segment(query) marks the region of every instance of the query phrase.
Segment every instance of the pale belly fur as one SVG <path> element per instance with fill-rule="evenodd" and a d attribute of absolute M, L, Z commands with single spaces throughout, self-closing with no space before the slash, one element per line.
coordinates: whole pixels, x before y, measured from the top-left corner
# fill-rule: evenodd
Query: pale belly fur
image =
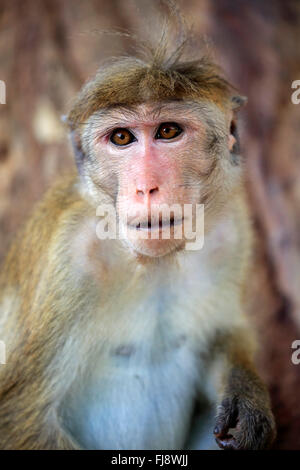
<path fill-rule="evenodd" d="M 182 347 L 170 352 L 163 357 L 151 360 L 138 361 L 138 357 L 116 356 L 104 368 L 91 373 L 88 379 L 83 378 L 84 385 L 79 388 L 81 393 L 68 397 L 68 405 L 67 420 L 70 431 L 84 448 L 93 449 L 180 449 L 184 447 L 190 423 L 196 389 L 195 375 L 191 370 L 191 365 L 194 361 L 194 357 L 186 348 Z"/>
<path fill-rule="evenodd" d="M 144 283 L 142 300 L 122 310 L 122 302 L 119 298 L 118 306 L 105 316 L 111 319 L 111 324 L 103 334 L 107 341 L 100 344 L 89 359 L 89 369 L 81 371 L 65 398 L 62 408 L 62 415 L 65 426 L 83 448 L 94 449 L 185 449 L 196 399 L 207 381 L 207 367 L 202 353 L 207 351 L 207 341 L 212 338 L 217 328 L 230 328 L 235 322 L 235 310 L 239 319 L 239 311 L 232 302 L 225 302 L 219 294 L 222 284 L 224 266 L 231 259 L 232 253 L 223 251 L 222 246 L 213 239 L 206 242 L 206 248 L 196 254 L 184 254 L 179 260 L 172 279 L 169 269 L 153 282 L 153 276 Z"/>

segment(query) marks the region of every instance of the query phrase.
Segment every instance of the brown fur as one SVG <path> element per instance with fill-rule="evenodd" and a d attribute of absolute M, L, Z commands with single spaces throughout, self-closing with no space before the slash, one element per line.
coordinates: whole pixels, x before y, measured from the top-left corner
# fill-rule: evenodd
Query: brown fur
<path fill-rule="evenodd" d="M 146 42 L 141 47 L 136 46 L 137 51 L 136 56 L 126 56 L 115 59 L 101 66 L 93 79 L 84 86 L 75 101 L 68 115 L 68 122 L 73 130 L 86 121 L 95 111 L 112 106 L 130 106 L 148 102 L 162 102 L 170 100 L 205 100 L 214 102 L 223 108 L 234 91 L 234 87 L 224 78 L 221 70 L 210 58 L 208 54 L 200 53 L 198 58 L 185 58 L 184 56 L 193 37 L 191 31 L 187 32 L 182 24 L 181 26 L 182 32 L 172 38 L 170 25 L 167 21 L 157 44 L 153 46 Z M 182 19 L 171 2 L 166 2 L 180 24 Z M 138 39 L 133 37 L 138 45 Z M 195 57 L 195 50 L 192 55 Z"/>
<path fill-rule="evenodd" d="M 184 100 L 189 99 L 212 101 L 224 106 L 225 101 L 229 96 L 232 89 L 225 79 L 221 77 L 219 69 L 215 66 L 206 57 L 190 62 L 178 62 L 176 57 L 173 63 L 149 62 L 136 58 L 128 57 L 117 61 L 112 65 L 101 68 L 94 79 L 85 85 L 74 104 L 68 116 L 69 124 L 75 128 L 86 121 L 96 110 L 112 106 L 135 105 L 147 102 L 161 102 L 176 99 Z"/>

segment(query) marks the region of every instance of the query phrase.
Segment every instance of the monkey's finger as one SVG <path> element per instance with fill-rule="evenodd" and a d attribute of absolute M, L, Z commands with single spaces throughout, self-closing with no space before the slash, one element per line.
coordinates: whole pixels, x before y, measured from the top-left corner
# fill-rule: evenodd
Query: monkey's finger
<path fill-rule="evenodd" d="M 215 436 L 220 439 L 232 437 L 228 435 L 229 428 L 234 428 L 237 424 L 238 410 L 237 405 L 237 401 L 233 398 L 225 398 L 219 407 L 219 409 L 214 430 Z"/>
<path fill-rule="evenodd" d="M 239 445 L 235 439 L 232 435 L 228 434 L 229 435 L 225 438 L 220 438 L 216 437 L 216 441 L 219 447 L 224 450 L 239 450 Z"/>
<path fill-rule="evenodd" d="M 271 444 L 275 436 L 275 424 L 266 416 L 257 410 L 250 409 L 247 413 L 244 411 L 241 415 L 238 426 L 236 430 L 235 437 L 238 444 L 238 448 L 257 450 L 270 447 Z"/>

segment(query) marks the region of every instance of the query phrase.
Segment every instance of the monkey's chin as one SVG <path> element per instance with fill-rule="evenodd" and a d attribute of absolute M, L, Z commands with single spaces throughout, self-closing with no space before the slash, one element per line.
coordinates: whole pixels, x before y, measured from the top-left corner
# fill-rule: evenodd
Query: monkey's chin
<path fill-rule="evenodd" d="M 165 256 L 172 253 L 180 250 L 184 248 L 185 244 L 185 240 L 181 239 L 157 239 L 159 240 L 152 239 L 146 240 L 132 237 L 128 237 L 126 240 L 132 250 L 137 254 L 142 256 L 156 258 Z"/>

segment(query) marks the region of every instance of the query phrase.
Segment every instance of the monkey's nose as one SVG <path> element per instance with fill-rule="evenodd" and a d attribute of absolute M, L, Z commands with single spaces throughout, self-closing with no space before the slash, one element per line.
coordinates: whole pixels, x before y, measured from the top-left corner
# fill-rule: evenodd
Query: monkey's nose
<path fill-rule="evenodd" d="M 159 187 L 158 186 L 154 186 L 150 188 L 142 188 L 144 189 L 138 188 L 136 190 L 136 194 L 140 196 L 144 196 L 148 195 L 152 196 L 155 193 L 159 191 Z"/>

